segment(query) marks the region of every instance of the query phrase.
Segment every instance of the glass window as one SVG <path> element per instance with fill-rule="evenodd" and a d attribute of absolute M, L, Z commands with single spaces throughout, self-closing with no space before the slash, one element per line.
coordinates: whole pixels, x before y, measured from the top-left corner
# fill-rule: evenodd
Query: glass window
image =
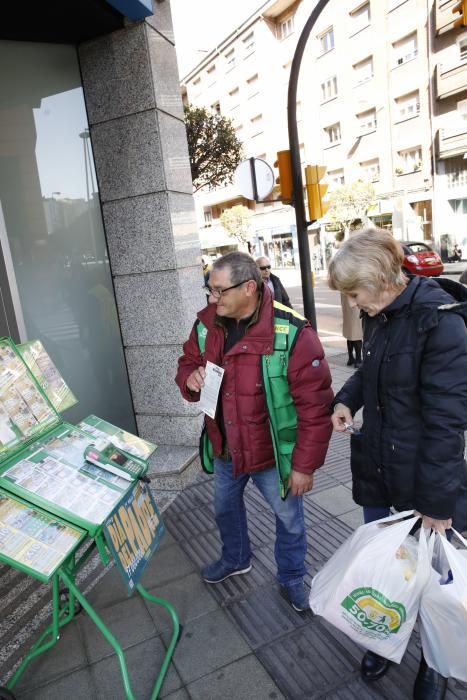
<path fill-rule="evenodd" d="M 327 145 L 338 143 L 341 141 L 340 123 L 337 123 L 330 126 L 323 128 L 327 139 Z"/>
<path fill-rule="evenodd" d="M 356 33 L 369 25 L 371 20 L 370 7 L 370 2 L 367 2 L 361 6 L 350 13 L 351 21 L 352 33 Z"/>
<path fill-rule="evenodd" d="M 370 181 L 374 181 L 379 179 L 380 173 L 379 158 L 374 159 L 362 162 L 360 164 L 365 179 Z"/>
<path fill-rule="evenodd" d="M 344 172 L 343 167 L 339 169 L 333 170 L 328 171 L 327 176 L 327 180 L 329 184 L 329 188 L 331 191 L 336 189 L 338 187 L 345 184 Z"/>
<path fill-rule="evenodd" d="M 252 32 L 246 36 L 242 41 L 243 41 L 243 46 L 245 54 L 247 55 L 254 51 L 255 49 L 255 43 L 254 32 Z"/>
<path fill-rule="evenodd" d="M 226 51 L 225 57 L 227 68 L 228 69 L 232 69 L 235 65 L 235 50 L 233 47 L 232 49 L 227 52 Z"/>
<path fill-rule="evenodd" d="M 332 27 L 325 32 L 319 36 L 319 39 L 321 54 L 328 52 L 334 48 L 334 33 Z"/>
<path fill-rule="evenodd" d="M 74 423 L 91 412 L 133 431 L 135 426 L 112 281 L 103 228 L 98 191 L 76 50 L 72 46 L 35 43 L 0 41 L 0 129 L 2 145 L 0 152 L 0 201 L 19 299 L 27 339 L 39 338 L 78 399 L 79 404 L 66 412 L 66 418 Z"/>
<path fill-rule="evenodd" d="M 283 40 L 292 34 L 294 30 L 294 19 L 293 14 L 283 21 L 279 23 L 279 40 Z"/>
<path fill-rule="evenodd" d="M 373 77 L 373 57 L 371 56 L 353 65 L 354 77 L 355 84 L 358 85 L 369 80 Z"/>
<path fill-rule="evenodd" d="M 376 116 L 376 109 L 372 109 L 359 114 L 358 113 L 357 118 L 360 132 L 364 133 L 375 130 L 377 125 Z"/>
<path fill-rule="evenodd" d="M 337 96 L 338 92 L 337 87 L 337 77 L 333 76 L 321 83 L 321 101 L 324 102 L 328 100 L 332 99 Z"/>
<path fill-rule="evenodd" d="M 398 119 L 406 119 L 419 114 L 420 108 L 420 104 L 419 91 L 417 90 L 395 99 L 396 107 L 396 114 Z"/>
<path fill-rule="evenodd" d="M 447 187 L 450 189 L 467 186 L 467 161 L 462 157 L 449 158 L 444 161 L 447 184 Z"/>
<path fill-rule="evenodd" d="M 402 39 L 392 44 L 393 50 L 393 61 L 396 66 L 411 60 L 416 57 L 418 52 L 417 47 L 417 32 L 413 32 Z"/>
<path fill-rule="evenodd" d="M 402 172 L 411 172 L 415 170 L 420 170 L 422 165 L 422 160 L 421 147 L 420 146 L 413 148 L 398 152 L 400 166 L 397 168 L 402 170 Z"/>

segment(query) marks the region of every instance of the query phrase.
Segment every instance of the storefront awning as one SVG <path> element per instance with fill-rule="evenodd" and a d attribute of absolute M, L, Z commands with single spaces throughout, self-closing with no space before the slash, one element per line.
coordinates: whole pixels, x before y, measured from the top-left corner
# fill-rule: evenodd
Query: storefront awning
<path fill-rule="evenodd" d="M 151 0 L 106 0 L 110 5 L 124 16 L 134 21 L 141 20 L 152 14 Z"/>

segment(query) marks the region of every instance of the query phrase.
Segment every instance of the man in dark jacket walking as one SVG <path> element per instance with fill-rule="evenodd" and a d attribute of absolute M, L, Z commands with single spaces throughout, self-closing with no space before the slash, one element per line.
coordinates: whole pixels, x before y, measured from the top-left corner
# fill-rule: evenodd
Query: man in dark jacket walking
<path fill-rule="evenodd" d="M 292 308 L 288 294 L 278 276 L 271 273 L 271 264 L 269 258 L 262 256 L 256 259 L 256 264 L 261 272 L 261 276 L 265 285 L 269 288 L 275 301 L 281 303 L 290 308 Z"/>
<path fill-rule="evenodd" d="M 214 584 L 234 575 L 245 574 L 251 570 L 251 553 L 243 494 L 247 482 L 251 478 L 276 515 L 276 540 L 275 553 L 281 592 L 298 612 L 309 609 L 308 592 L 304 584 L 306 541 L 302 496 L 313 487 L 313 474 L 324 462 L 331 433 L 330 404 L 332 400 L 331 377 L 318 336 L 304 318 L 275 304 L 268 288 L 264 285 L 254 260 L 247 253 L 229 253 L 214 262 L 207 289 L 210 304 L 199 313 L 180 359 L 176 380 L 184 398 L 191 402 L 199 401 L 206 375 L 206 363 L 214 363 L 216 374 L 223 374 L 214 418 L 205 416 L 201 455 L 204 470 L 214 474 L 216 519 L 222 539 L 221 559 L 204 567 L 202 574 L 205 581 Z"/>

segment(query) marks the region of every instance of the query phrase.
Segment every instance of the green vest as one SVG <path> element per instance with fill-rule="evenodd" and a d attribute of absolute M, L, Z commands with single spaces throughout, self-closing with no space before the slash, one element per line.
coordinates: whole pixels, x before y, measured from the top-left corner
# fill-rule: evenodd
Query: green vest
<path fill-rule="evenodd" d="M 273 304 L 275 311 L 285 311 L 286 315 L 274 315 L 274 347 L 271 355 L 261 355 L 261 367 L 262 381 L 269 418 L 269 424 L 279 481 L 281 497 L 285 499 L 288 492 L 288 481 L 291 470 L 292 453 L 296 442 L 297 422 L 297 414 L 288 386 L 287 373 L 290 351 L 293 346 L 296 334 L 302 324 L 296 325 L 291 321 L 292 316 L 304 322 L 306 320 L 296 312 L 274 300 Z M 204 428 L 200 440 L 200 455 L 203 469 L 209 473 L 213 473 L 213 448 Z M 206 343 L 207 329 L 202 322 L 197 322 L 197 336 L 200 353 L 204 352 Z"/>

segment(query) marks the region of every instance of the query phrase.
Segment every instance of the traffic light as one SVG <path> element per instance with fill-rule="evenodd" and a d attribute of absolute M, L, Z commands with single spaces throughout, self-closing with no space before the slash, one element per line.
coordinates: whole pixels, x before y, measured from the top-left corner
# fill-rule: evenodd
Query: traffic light
<path fill-rule="evenodd" d="M 284 150 L 277 152 L 277 159 L 273 165 L 279 169 L 279 176 L 276 180 L 276 184 L 278 184 L 280 188 L 280 200 L 285 204 L 291 204 L 293 200 L 293 185 L 292 176 L 291 157 L 290 150 Z"/>
<path fill-rule="evenodd" d="M 455 13 L 460 13 L 458 18 L 453 22 L 453 27 L 460 27 L 467 26 L 467 0 L 460 0 L 452 9 L 452 13 L 457 14 Z"/>
<path fill-rule="evenodd" d="M 320 180 L 324 177 L 327 167 L 319 165 L 308 165 L 305 169 L 305 179 L 307 192 L 308 206 L 310 221 L 314 221 L 323 218 L 329 207 L 329 203 L 322 200 L 328 189 L 328 184 L 320 184 Z"/>

